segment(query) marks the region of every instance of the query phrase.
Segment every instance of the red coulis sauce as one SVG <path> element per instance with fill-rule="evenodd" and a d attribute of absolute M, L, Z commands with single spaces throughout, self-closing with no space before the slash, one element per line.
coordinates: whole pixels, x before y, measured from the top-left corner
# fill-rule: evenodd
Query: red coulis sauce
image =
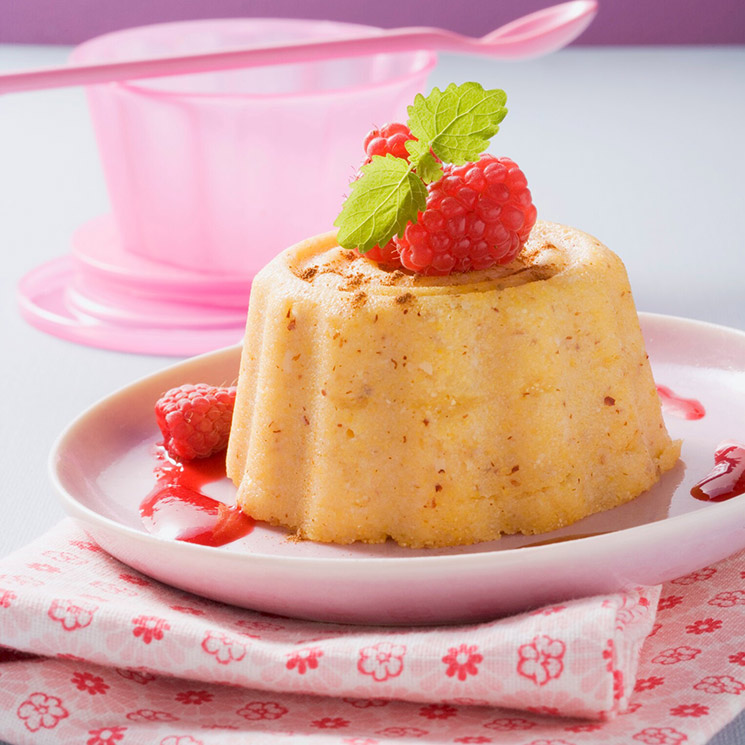
<path fill-rule="evenodd" d="M 661 385 L 656 386 L 664 412 L 688 420 L 697 420 L 705 417 L 705 408 L 700 402 L 694 399 L 690 399 L 679 396 L 668 387 Z"/>
<path fill-rule="evenodd" d="M 723 441 L 718 447 L 714 455 L 715 464 L 711 471 L 691 489 L 692 496 L 699 500 L 717 502 L 726 500 L 745 493 L 745 445 L 734 441 Z"/>
<path fill-rule="evenodd" d="M 219 453 L 211 457 L 183 463 L 171 459 L 161 445 L 155 447 L 153 453 L 156 459 L 154 474 L 157 484 L 140 505 L 140 515 L 148 531 L 162 537 L 215 547 L 234 541 L 250 533 L 254 525 L 254 520 L 248 516 L 237 506 L 229 506 L 202 493 L 201 488 L 208 483 L 220 480 L 225 477 L 225 452 Z"/>

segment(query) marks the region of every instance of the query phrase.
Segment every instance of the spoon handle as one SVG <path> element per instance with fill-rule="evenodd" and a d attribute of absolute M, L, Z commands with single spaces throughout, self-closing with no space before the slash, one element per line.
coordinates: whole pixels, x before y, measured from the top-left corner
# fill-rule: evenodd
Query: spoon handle
<path fill-rule="evenodd" d="M 415 50 L 444 49 L 457 50 L 464 46 L 457 35 L 435 29 L 396 29 L 380 35 L 280 45 L 118 62 L 47 68 L 0 75 L 0 94 L 82 85 L 89 85 L 136 79 L 219 71 L 251 67 L 309 62 L 322 60 Z"/>

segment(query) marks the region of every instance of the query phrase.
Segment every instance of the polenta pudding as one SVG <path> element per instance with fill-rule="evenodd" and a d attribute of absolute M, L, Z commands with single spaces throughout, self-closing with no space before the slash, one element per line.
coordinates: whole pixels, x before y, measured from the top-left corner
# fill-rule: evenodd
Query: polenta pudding
<path fill-rule="evenodd" d="M 227 457 L 227 471 L 238 488 L 237 503 L 251 517 L 290 529 L 300 538 L 337 543 L 394 541 L 409 547 L 445 547 L 488 541 L 510 533 L 544 533 L 632 500 L 655 483 L 679 459 L 679 446 L 666 431 L 624 265 L 617 256 L 590 235 L 563 225 L 538 221 L 524 174 L 512 160 L 480 154 L 503 115 L 504 93 L 466 84 L 416 98 L 408 122 L 373 131 L 364 143 L 368 158 L 337 221 L 338 231 L 310 238 L 279 255 L 254 278 Z"/>

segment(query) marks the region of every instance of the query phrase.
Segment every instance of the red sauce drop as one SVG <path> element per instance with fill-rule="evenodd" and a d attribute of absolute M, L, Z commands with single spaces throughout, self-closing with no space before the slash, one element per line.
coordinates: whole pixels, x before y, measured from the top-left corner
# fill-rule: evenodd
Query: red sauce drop
<path fill-rule="evenodd" d="M 697 420 L 703 418 L 706 412 L 704 406 L 698 401 L 694 399 L 690 399 L 679 396 L 668 387 L 661 385 L 657 385 L 656 387 L 664 411 L 672 415 L 689 420 Z"/>
<path fill-rule="evenodd" d="M 150 532 L 166 538 L 215 547 L 234 541 L 250 533 L 254 525 L 253 519 L 246 515 L 237 505 L 229 506 L 204 494 L 200 490 L 205 484 L 225 478 L 225 453 L 219 453 L 209 458 L 182 463 L 171 459 L 163 447 L 157 446 L 154 452 L 157 462 L 153 472 L 158 483 L 140 504 L 140 514 L 145 525 Z"/>
<path fill-rule="evenodd" d="M 732 441 L 723 441 L 718 447 L 714 455 L 715 464 L 711 471 L 690 489 L 692 496 L 699 500 L 716 502 L 723 501 L 745 493 L 745 445 Z"/>

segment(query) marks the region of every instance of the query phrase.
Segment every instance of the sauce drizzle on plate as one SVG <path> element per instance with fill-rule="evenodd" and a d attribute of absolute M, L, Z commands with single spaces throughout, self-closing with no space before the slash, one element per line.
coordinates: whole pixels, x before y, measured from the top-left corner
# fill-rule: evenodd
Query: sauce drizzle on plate
<path fill-rule="evenodd" d="M 248 516 L 236 505 L 231 506 L 205 495 L 201 490 L 208 483 L 220 480 L 225 477 L 225 453 L 221 452 L 209 458 L 182 463 L 172 459 L 161 445 L 154 447 L 153 454 L 156 460 L 154 473 L 157 483 L 140 505 L 140 514 L 147 531 L 164 538 L 216 547 L 232 542 L 250 533 L 254 526 L 254 520 Z"/>

